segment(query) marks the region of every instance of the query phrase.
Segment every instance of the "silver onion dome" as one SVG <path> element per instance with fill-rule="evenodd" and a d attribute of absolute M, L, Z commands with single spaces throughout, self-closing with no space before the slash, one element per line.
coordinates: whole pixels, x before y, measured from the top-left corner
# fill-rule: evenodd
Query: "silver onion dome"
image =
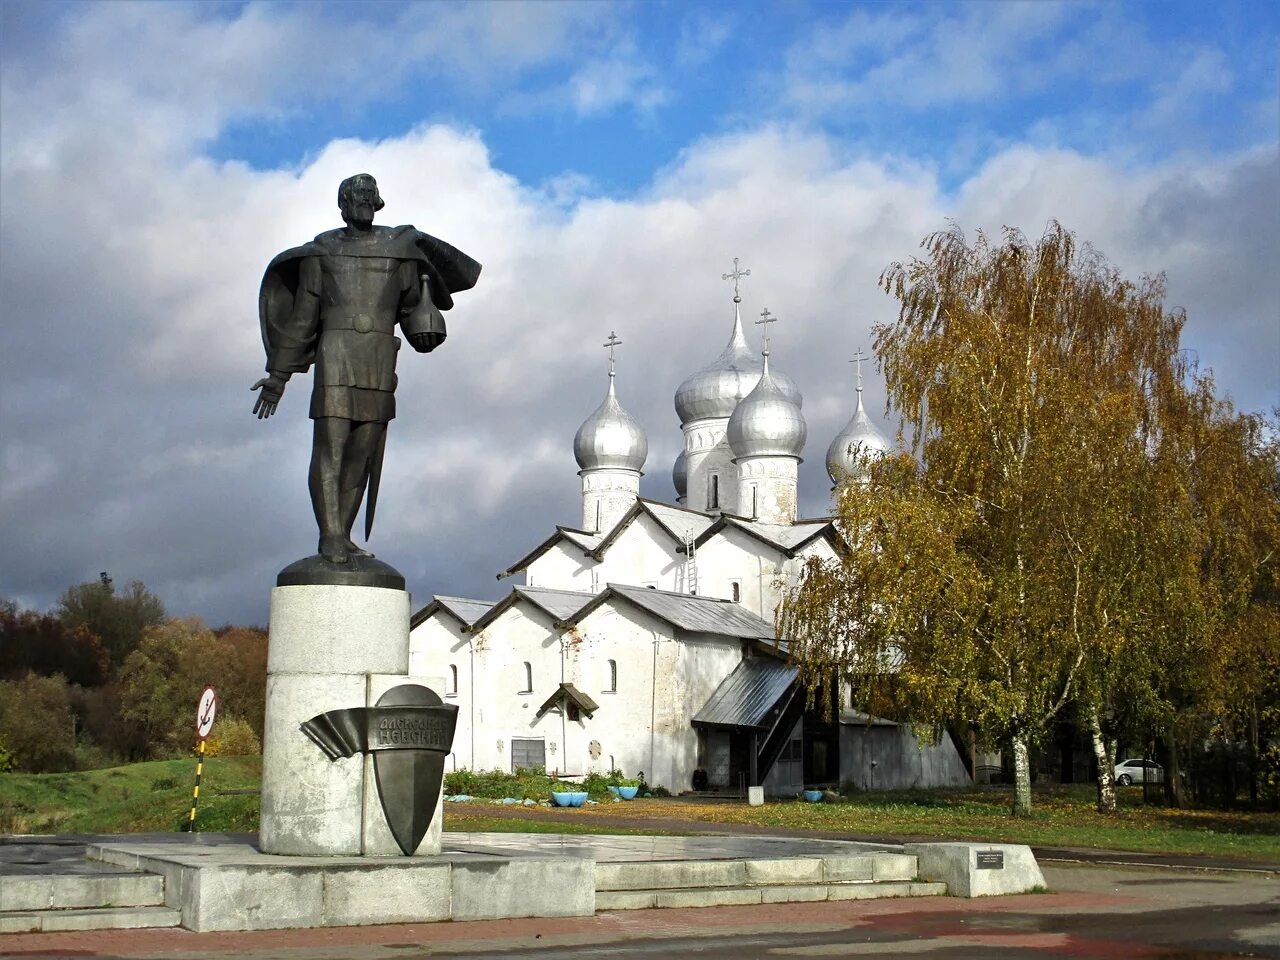
<path fill-rule="evenodd" d="M 807 427 L 798 400 L 791 397 L 779 384 L 780 376 L 769 371 L 767 355 L 763 364 L 763 372 L 755 388 L 733 411 L 727 427 L 727 439 L 735 459 L 757 456 L 789 456 L 800 458 L 807 436 Z"/>
<path fill-rule="evenodd" d="M 672 479 L 678 498 L 687 498 L 688 467 L 686 450 L 681 450 L 674 463 L 672 474 Z"/>
<path fill-rule="evenodd" d="M 833 484 L 838 484 L 843 480 L 860 472 L 861 468 L 859 461 L 863 455 L 882 455 L 892 450 L 888 440 L 871 421 L 864 408 L 861 386 L 857 391 L 856 409 L 852 418 L 832 442 L 826 454 L 826 469 Z"/>
<path fill-rule="evenodd" d="M 574 439 L 574 455 L 581 470 L 608 468 L 641 471 L 648 454 L 647 437 L 642 427 L 621 405 L 616 396 L 613 374 L 611 372 L 608 390 L 604 400 L 579 428 Z"/>
<path fill-rule="evenodd" d="M 746 342 L 738 306 L 735 302 L 735 318 L 732 334 L 724 350 L 716 360 L 689 377 L 681 384 L 675 395 L 675 409 L 682 425 L 701 419 L 729 417 L 743 398 L 747 396 L 758 383 L 763 368 L 761 358 L 752 352 Z M 784 374 L 774 374 L 774 382 L 778 389 L 799 407 L 802 403 L 802 398 L 794 382 Z"/>

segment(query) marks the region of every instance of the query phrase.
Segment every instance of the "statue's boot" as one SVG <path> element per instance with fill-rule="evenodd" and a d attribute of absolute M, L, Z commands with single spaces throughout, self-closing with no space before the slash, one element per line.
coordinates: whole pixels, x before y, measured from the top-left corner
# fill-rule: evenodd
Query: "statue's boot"
<path fill-rule="evenodd" d="M 343 535 L 339 534 L 321 535 L 317 552 L 326 560 L 336 564 L 343 564 L 349 562 L 351 554 L 348 539 Z"/>
<path fill-rule="evenodd" d="M 347 541 L 347 545 L 350 556 L 355 557 L 373 558 L 375 555 L 371 552 L 359 546 L 348 536 Z"/>

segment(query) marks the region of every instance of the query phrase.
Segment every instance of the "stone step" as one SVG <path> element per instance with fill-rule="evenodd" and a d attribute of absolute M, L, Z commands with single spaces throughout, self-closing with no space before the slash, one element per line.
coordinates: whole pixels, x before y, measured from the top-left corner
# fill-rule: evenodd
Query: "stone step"
<path fill-rule="evenodd" d="M 840 856 L 729 860 L 622 862 L 597 863 L 595 867 L 596 892 L 724 887 L 736 889 L 743 887 L 883 881 L 912 881 L 917 875 L 917 859 L 913 856 L 885 853 Z"/>
<path fill-rule="evenodd" d="M 87 931 L 110 929 L 129 929 L 179 926 L 181 916 L 178 910 L 160 906 L 129 906 L 123 907 L 89 908 L 0 912 L 0 933 Z"/>
<path fill-rule="evenodd" d="M 0 882 L 0 913 L 72 909 L 164 905 L 164 881 L 162 876 L 135 872 L 102 872 L 102 873 L 30 875 L 7 875 Z"/>
<path fill-rule="evenodd" d="M 947 895 L 946 884 L 909 881 L 888 881 L 882 882 L 851 881 L 845 882 L 811 884 L 801 883 L 736 887 L 700 887 L 596 891 L 596 911 L 664 908 L 701 907 L 774 903 L 935 896 Z"/>

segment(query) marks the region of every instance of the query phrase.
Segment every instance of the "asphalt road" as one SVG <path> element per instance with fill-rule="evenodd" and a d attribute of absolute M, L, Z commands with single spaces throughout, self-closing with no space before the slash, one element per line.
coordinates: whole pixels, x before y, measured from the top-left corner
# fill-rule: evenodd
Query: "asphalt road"
<path fill-rule="evenodd" d="M 198 934 L 177 930 L 0 936 L 0 956 L 54 958 L 233 958 L 240 960 L 407 960 L 420 957 L 531 958 L 538 960 L 611 960 L 694 956 L 730 960 L 760 958 L 903 957 L 950 958 L 1173 958 L 1280 957 L 1280 876 L 1255 873 L 1225 873 L 1163 868 L 1123 868 L 1083 864 L 1044 866 L 1052 893 L 976 900 L 930 898 L 601 913 L 591 918 L 514 920 L 246 933 Z"/>

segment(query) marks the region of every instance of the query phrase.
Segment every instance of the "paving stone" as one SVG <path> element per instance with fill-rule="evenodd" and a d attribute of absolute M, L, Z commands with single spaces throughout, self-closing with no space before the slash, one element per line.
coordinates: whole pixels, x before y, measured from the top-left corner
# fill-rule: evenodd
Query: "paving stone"
<path fill-rule="evenodd" d="M 178 926 L 181 918 L 179 911 L 161 906 L 135 906 L 127 907 L 33 911 L 0 913 L 0 933 L 37 932 L 58 932 L 165 927 Z"/>
<path fill-rule="evenodd" d="M 822 901 L 827 900 L 830 887 L 826 884 L 789 884 L 776 886 L 766 886 L 761 888 L 761 902 L 767 903 Z"/>
<path fill-rule="evenodd" d="M 710 888 L 656 891 L 654 906 L 661 908 L 699 907 L 707 906 L 757 904 L 761 902 L 761 888 Z"/>
<path fill-rule="evenodd" d="M 851 900 L 902 897 L 912 896 L 912 884 L 907 882 L 877 882 L 873 883 L 854 883 L 829 885 L 828 900 Z"/>
<path fill-rule="evenodd" d="M 821 882 L 824 878 L 824 868 L 822 859 L 782 858 L 769 860 L 749 860 L 744 863 L 747 883 L 757 885 L 786 884 L 812 882 Z"/>

